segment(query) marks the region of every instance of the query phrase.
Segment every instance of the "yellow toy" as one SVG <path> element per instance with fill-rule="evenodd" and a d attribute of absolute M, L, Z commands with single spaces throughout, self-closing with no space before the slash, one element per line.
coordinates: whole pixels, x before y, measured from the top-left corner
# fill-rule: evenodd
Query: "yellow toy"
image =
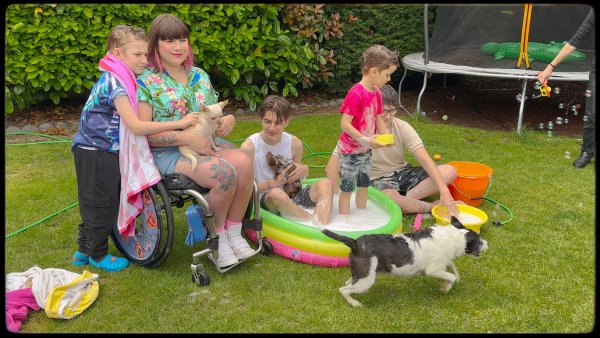
<path fill-rule="evenodd" d="M 441 155 L 436 153 L 433 157 L 434 160 L 437 161 L 441 160 L 442 159 Z"/>
<path fill-rule="evenodd" d="M 540 88 L 540 90 L 541 96 L 550 97 L 551 89 L 546 83 L 543 83 Z"/>
<path fill-rule="evenodd" d="M 394 144 L 394 135 L 392 134 L 379 134 L 381 135 L 377 135 L 376 138 L 377 142 L 378 142 L 385 145 L 392 144 Z"/>

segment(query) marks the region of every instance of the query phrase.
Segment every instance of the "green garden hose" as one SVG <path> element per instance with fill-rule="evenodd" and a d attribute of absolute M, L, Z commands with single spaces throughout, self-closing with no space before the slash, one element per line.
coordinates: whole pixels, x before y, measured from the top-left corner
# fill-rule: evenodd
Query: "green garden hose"
<path fill-rule="evenodd" d="M 43 144 L 66 143 L 72 143 L 71 140 L 64 139 L 51 135 L 29 132 L 9 132 L 4 135 L 32 135 L 45 137 L 55 139 L 58 141 L 39 142 L 21 143 L 6 143 L 6 145 L 22 145 Z M 40 220 L 29 225 L 23 227 L 5 236 L 5 240 L 36 225 L 41 223 L 48 219 L 65 211 L 78 205 L 78 202 L 76 202 L 62 209 L 47 216 Z"/>
<path fill-rule="evenodd" d="M 513 213 L 510 208 L 509 208 L 505 205 L 498 202 L 484 195 L 483 199 L 488 201 L 502 208 L 508 213 L 509 217 L 508 219 L 504 221 L 495 220 L 494 219 L 493 224 L 497 226 L 503 225 L 509 223 L 514 217 Z"/>
<path fill-rule="evenodd" d="M 57 141 L 38 142 L 22 143 L 7 143 L 7 145 L 23 145 L 42 144 L 65 143 L 72 143 L 72 140 L 69 140 L 58 137 L 51 135 L 37 133 L 29 132 L 8 132 L 4 134 L 7 135 L 32 135 L 56 139 Z"/>
<path fill-rule="evenodd" d="M 7 235 L 6 235 L 5 239 L 7 239 L 34 226 L 41 223 L 46 220 L 67 210 L 78 205 L 80 203 L 76 202 L 72 204 L 71 205 L 51 214 L 40 220 L 31 224 L 21 228 Z"/>

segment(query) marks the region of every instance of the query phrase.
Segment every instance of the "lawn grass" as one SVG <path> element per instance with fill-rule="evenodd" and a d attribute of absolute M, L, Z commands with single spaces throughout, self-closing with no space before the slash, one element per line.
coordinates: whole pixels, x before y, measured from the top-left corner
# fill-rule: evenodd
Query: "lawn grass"
<path fill-rule="evenodd" d="M 219 274 L 205 256 L 201 260 L 211 277 L 211 284 L 201 289 L 191 282 L 190 266 L 192 254 L 205 244 L 190 248 L 185 245 L 184 209 L 175 209 L 176 239 L 170 256 L 160 268 L 150 269 L 135 265 L 119 273 L 108 273 L 89 267 L 90 271 L 100 274 L 100 295 L 92 306 L 73 320 L 49 319 L 42 310 L 30 313 L 20 332 L 102 333 L 174 332 L 179 333 L 285 332 L 312 333 L 335 332 L 468 333 L 575 333 L 592 331 L 595 318 L 595 162 L 584 169 L 574 169 L 564 151 L 579 155 L 580 139 L 549 137 L 544 133 L 526 130 L 520 135 L 513 132 L 496 132 L 431 123 L 424 119 L 407 119 L 422 137 L 430 154 L 439 153 L 443 162 L 454 160 L 484 163 L 495 170 L 487 196 L 509 207 L 514 214 L 514 220 L 501 226 L 493 226 L 492 220 L 506 220 L 509 216 L 486 200 L 480 206 L 491 218 L 480 231 L 491 247 L 479 260 L 461 256 L 455 262 L 462 278 L 447 295 L 437 291 L 441 281 L 422 276 L 405 280 L 382 274 L 367 294 L 354 296 L 363 303 L 363 308 L 353 309 L 337 291 L 349 277 L 348 268 L 326 268 L 294 262 L 275 255 L 257 255 L 225 274 Z M 77 201 L 75 171 L 68 143 L 52 145 L 6 146 L 5 236 Z M 70 266 L 71 255 L 76 248 L 76 227 L 80 220 L 78 208 L 74 207 L 5 240 L 5 272 L 22 272 L 34 265 L 80 272 L 84 269 Z M 339 134 L 339 113 L 322 115 L 294 116 L 286 131 L 298 136 L 315 152 L 331 152 Z M 230 140 L 239 140 L 260 129 L 258 120 L 240 119 Z M 326 158 L 310 157 L 311 177 L 323 177 Z M 414 216 L 404 215 L 404 230 L 410 229 Z M 422 221 L 425 227 L 434 223 L 431 217 Z M 110 252 L 118 254 L 111 242 Z"/>

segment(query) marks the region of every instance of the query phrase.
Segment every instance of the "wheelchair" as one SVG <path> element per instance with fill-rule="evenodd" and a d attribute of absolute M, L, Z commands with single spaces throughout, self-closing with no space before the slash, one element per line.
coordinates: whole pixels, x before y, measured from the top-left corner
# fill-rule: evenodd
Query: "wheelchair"
<path fill-rule="evenodd" d="M 210 284 L 210 278 L 200 261 L 200 257 L 207 255 L 221 274 L 246 261 L 249 257 L 233 265 L 221 268 L 217 265 L 218 253 L 218 239 L 216 234 L 213 213 L 205 197 L 209 190 L 200 186 L 183 174 L 174 173 L 162 176 L 161 181 L 146 190 L 142 191 L 143 209 L 135 220 L 135 236 L 121 236 L 116 223 L 111 232 L 112 240 L 117 248 L 130 262 L 150 268 L 156 268 L 163 264 L 171 251 L 175 236 L 174 225 L 173 207 L 181 208 L 190 200 L 201 207 L 202 213 L 202 221 L 207 231 L 206 248 L 193 254 L 191 267 L 192 281 L 199 286 L 206 286 Z M 251 198 L 242 223 L 242 228 L 256 231 L 258 247 L 250 258 L 261 251 L 266 256 L 273 252 L 271 244 L 262 237 L 262 221 L 260 214 L 258 187 L 255 181 Z"/>

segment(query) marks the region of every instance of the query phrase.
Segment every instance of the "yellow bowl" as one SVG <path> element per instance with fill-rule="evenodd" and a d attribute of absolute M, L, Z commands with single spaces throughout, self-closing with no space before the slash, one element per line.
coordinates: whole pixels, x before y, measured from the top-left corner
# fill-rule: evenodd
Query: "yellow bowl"
<path fill-rule="evenodd" d="M 475 232 L 479 233 L 482 225 L 487 222 L 488 218 L 487 214 L 483 211 L 477 208 L 468 205 L 458 204 L 459 216 L 458 218 L 465 227 Z M 447 208 L 437 205 L 430 211 L 436 220 L 436 223 L 442 225 L 446 225 L 450 224 L 450 219 L 447 214 L 446 209 Z"/>
<path fill-rule="evenodd" d="M 392 134 L 381 134 L 376 136 L 376 140 L 380 143 L 385 145 L 390 144 L 394 144 L 394 135 Z"/>

